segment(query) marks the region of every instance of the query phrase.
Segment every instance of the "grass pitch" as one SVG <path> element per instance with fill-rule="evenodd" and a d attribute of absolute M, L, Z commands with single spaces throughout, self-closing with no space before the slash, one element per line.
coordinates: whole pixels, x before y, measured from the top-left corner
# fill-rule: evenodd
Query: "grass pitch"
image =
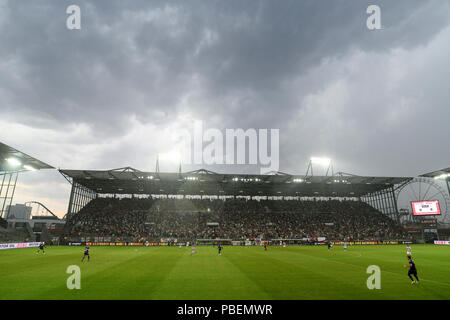
<path fill-rule="evenodd" d="M 421 283 L 413 286 L 404 267 L 407 263 L 405 246 L 387 245 L 383 246 L 351 246 L 346 251 L 340 246 L 333 247 L 330 251 L 324 246 L 305 246 L 269 247 L 265 252 L 263 247 L 225 247 L 219 257 L 216 247 L 196 247 L 197 253 L 192 256 L 189 247 L 91 247 L 91 261 L 81 263 L 84 247 L 46 247 L 46 255 L 36 254 L 35 248 L 2 250 L 0 254 L 0 299 L 165 299 L 172 300 L 205 299 L 209 300 L 246 299 L 450 299 L 450 248 L 430 245 L 413 245 L 412 250 Z M 81 269 L 81 290 L 67 290 L 66 282 L 69 275 L 65 271 L 69 265 L 78 265 Z M 381 290 L 368 290 L 366 283 L 369 276 L 365 271 L 370 264 L 381 267 Z"/>

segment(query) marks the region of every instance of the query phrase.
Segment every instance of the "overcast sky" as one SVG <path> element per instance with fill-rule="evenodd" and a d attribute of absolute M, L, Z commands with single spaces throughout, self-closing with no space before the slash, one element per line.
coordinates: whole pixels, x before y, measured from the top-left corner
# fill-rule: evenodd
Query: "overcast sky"
<path fill-rule="evenodd" d="M 76 169 L 109 169 L 127 166 L 149 171 L 154 170 L 156 155 L 173 151 L 172 131 L 190 127 L 195 120 L 201 120 L 206 128 L 280 129 L 280 171 L 304 175 L 310 156 L 327 156 L 333 160 L 335 170 L 362 175 L 393 176 L 413 176 L 450 166 L 450 84 L 450 1 L 419 1 L 364 1 L 299 1 L 203 0 L 199 1 L 99 0 L 0 0 L 0 140 L 57 168 Z M 41 201 L 61 216 L 65 213 L 71 187 L 57 170 L 28 173 L 20 176 L 14 202 Z M 81 8 L 81 30 L 68 30 L 66 8 L 74 3 Z M 381 30 L 368 30 L 366 8 L 373 3 L 381 8 Z M 179 165 L 172 161 L 160 161 L 161 171 L 176 171 Z M 213 168 L 222 172 L 243 172 L 242 166 Z M 256 168 L 244 167 L 253 174 Z M 183 165 L 183 171 L 195 168 Z"/>

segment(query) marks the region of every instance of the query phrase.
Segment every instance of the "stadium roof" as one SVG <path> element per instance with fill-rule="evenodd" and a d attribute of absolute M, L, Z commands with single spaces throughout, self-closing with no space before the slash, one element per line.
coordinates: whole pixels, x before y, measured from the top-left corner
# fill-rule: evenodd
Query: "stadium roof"
<path fill-rule="evenodd" d="M 125 168 L 104 171 L 92 170 L 59 170 L 65 177 L 99 194 L 170 194 L 205 195 L 233 195 L 256 196 L 290 196 L 313 197 L 357 197 L 388 188 L 409 181 L 411 177 L 375 177 L 359 176 L 340 173 L 334 176 L 308 176 L 292 175 L 280 172 L 271 175 L 227 174 L 217 173 L 202 169 L 185 173 L 149 172 L 144 172 L 129 167 Z"/>
<path fill-rule="evenodd" d="M 20 151 L 3 143 L 0 142 L 0 171 L 24 171 L 31 170 L 50 169 L 55 168 L 43 162 Z"/>
<path fill-rule="evenodd" d="M 434 171 L 429 173 L 423 174 L 420 176 L 423 177 L 435 178 L 438 177 L 448 175 L 450 176 L 450 167 L 443 169 Z"/>

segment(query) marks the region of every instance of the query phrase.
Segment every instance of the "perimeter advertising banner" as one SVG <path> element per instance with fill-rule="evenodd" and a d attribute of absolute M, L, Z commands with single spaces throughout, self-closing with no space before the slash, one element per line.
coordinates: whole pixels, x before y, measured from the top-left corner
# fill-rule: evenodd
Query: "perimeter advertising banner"
<path fill-rule="evenodd" d="M 25 248 L 32 247 L 38 247 L 40 244 L 40 242 L 29 242 L 25 243 L 6 243 L 0 244 L 0 250 L 5 249 Z"/>
<path fill-rule="evenodd" d="M 145 243 L 141 243 L 143 242 L 138 243 L 132 242 L 113 242 L 109 243 L 105 242 L 86 242 L 86 245 L 89 246 L 141 246 L 148 245 Z M 160 243 L 162 242 L 156 243 L 150 243 L 149 241 L 148 246 L 166 246 L 169 244 L 167 243 Z"/>
<path fill-rule="evenodd" d="M 400 242 L 396 241 L 379 241 L 375 240 L 377 241 L 349 241 L 348 240 L 347 245 L 396 245 Z M 342 245 L 345 243 L 342 241 L 336 241 L 338 242 L 332 241 L 333 245 Z"/>
<path fill-rule="evenodd" d="M 434 244 L 441 245 L 450 245 L 450 241 L 440 241 L 436 240 L 435 239 Z"/>

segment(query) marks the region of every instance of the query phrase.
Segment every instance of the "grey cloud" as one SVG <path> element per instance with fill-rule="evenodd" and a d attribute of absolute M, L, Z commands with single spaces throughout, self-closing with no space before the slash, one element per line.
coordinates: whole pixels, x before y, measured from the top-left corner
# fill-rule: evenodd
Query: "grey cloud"
<path fill-rule="evenodd" d="M 134 113 L 151 122 L 153 112 L 158 110 L 168 114 L 166 122 L 175 109 L 179 96 L 189 91 L 191 77 L 198 74 L 208 108 L 192 109 L 200 114 L 227 113 L 227 107 L 216 103 L 222 96 L 225 101 L 238 90 L 251 92 L 250 97 L 243 96 L 239 106 L 250 113 L 252 109 L 270 111 L 274 104 L 281 105 L 278 120 L 280 124 L 292 108 L 292 101 L 284 101 L 281 84 L 293 77 L 303 73 L 326 57 L 342 54 L 351 46 L 382 50 L 390 46 L 411 46 L 423 43 L 448 21 L 448 6 L 436 1 L 425 4 L 420 3 L 380 1 L 387 28 L 377 34 L 365 29 L 365 9 L 370 2 L 322 1 L 251 2 L 233 1 L 175 1 L 163 2 L 135 1 L 131 4 L 117 1 L 80 2 L 83 16 L 83 29 L 76 33 L 65 29 L 65 9 L 69 1 L 36 1 L 31 3 L 24 1 L 9 1 L 10 16 L 14 17 L 3 28 L 2 39 L 2 58 L 18 60 L 18 66 L 10 71 L 21 74 L 20 83 L 14 82 L 8 88 L 8 78 L 1 81 L 10 93 L 9 107 L 18 110 L 38 110 L 62 121 L 85 121 L 98 127 L 107 135 L 125 133 L 127 126 L 123 114 Z M 217 40 L 194 56 L 195 51 L 203 37 L 206 29 L 217 35 Z M 431 16 L 433 21 L 424 25 L 423 20 Z M 404 35 L 417 34 L 413 39 Z M 270 116 L 270 121 L 277 120 Z"/>

